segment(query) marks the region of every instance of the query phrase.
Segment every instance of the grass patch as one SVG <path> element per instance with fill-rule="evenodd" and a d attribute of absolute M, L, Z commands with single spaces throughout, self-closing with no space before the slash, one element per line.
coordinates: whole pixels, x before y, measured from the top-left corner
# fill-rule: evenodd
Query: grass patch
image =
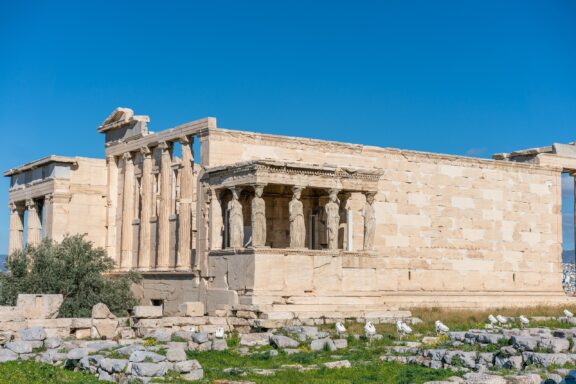
<path fill-rule="evenodd" d="M 0 364 L 0 383 L 21 384 L 95 384 L 101 383 L 93 375 L 86 373 L 69 371 L 47 364 L 38 363 L 30 361 L 13 361 Z"/>

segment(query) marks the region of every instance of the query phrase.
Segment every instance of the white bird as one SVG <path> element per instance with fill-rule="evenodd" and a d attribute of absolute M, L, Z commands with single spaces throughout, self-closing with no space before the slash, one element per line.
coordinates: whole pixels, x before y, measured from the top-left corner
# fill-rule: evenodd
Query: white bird
<path fill-rule="evenodd" d="M 488 321 L 493 325 L 495 325 L 499 322 L 498 321 L 491 313 L 488 317 Z"/>
<path fill-rule="evenodd" d="M 364 328 L 366 336 L 369 337 L 374 336 L 376 333 L 376 329 L 373 323 L 369 321 L 365 324 Z"/>
<path fill-rule="evenodd" d="M 503 325 L 507 323 L 508 321 L 509 320 L 505 317 L 500 315 L 497 315 L 496 318 L 499 323 Z"/>
<path fill-rule="evenodd" d="M 568 310 L 566 309 L 564 309 L 563 313 L 567 318 L 571 318 L 574 317 L 574 314 Z"/>
<path fill-rule="evenodd" d="M 399 334 L 402 334 L 403 333 L 402 328 L 402 321 L 400 320 L 399 319 L 396 323 L 396 329 Z"/>
<path fill-rule="evenodd" d="M 445 333 L 449 332 L 449 327 L 448 327 L 439 320 L 438 319 L 435 323 L 435 328 L 437 333 Z"/>
<path fill-rule="evenodd" d="M 225 332 L 223 328 L 222 327 L 218 327 L 216 330 L 215 335 L 216 338 L 224 338 L 225 334 Z"/>
<path fill-rule="evenodd" d="M 412 333 L 412 328 L 406 324 L 407 323 L 402 322 L 401 326 L 404 334 L 408 335 Z"/>
<path fill-rule="evenodd" d="M 522 327 L 526 326 L 530 323 L 529 319 L 522 315 L 520 315 L 519 318 L 520 322 Z"/>
<path fill-rule="evenodd" d="M 346 328 L 343 323 L 339 322 L 336 322 L 335 326 L 338 334 L 342 334 L 346 332 Z"/>

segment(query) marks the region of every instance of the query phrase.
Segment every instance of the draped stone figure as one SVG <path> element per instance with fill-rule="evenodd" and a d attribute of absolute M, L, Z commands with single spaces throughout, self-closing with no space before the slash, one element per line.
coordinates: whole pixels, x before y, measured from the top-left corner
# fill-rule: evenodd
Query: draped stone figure
<path fill-rule="evenodd" d="M 302 188 L 300 187 L 293 187 L 293 195 L 292 199 L 289 204 L 290 237 L 290 248 L 305 248 L 305 224 L 303 210 L 303 205 L 300 200 Z"/>
<path fill-rule="evenodd" d="M 260 247 L 265 246 L 266 240 L 266 226 L 265 203 L 264 199 L 262 197 L 264 187 L 260 185 L 254 186 L 255 194 L 254 199 L 253 197 L 251 206 L 252 220 L 252 247 Z"/>
<path fill-rule="evenodd" d="M 338 190 L 330 190 L 330 200 L 325 206 L 325 214 L 327 234 L 328 245 L 328 249 L 338 249 L 338 231 L 340 220 L 340 210 L 337 196 Z"/>
<path fill-rule="evenodd" d="M 373 205 L 374 201 L 374 194 L 369 192 L 366 196 L 366 203 L 364 207 L 362 215 L 364 219 L 364 235 L 363 250 L 373 250 L 374 246 L 374 242 L 376 221 L 375 210 Z"/>
<path fill-rule="evenodd" d="M 244 238 L 244 233 L 243 218 L 242 205 L 239 201 L 239 195 L 240 191 L 235 188 L 231 188 L 232 196 L 232 200 L 228 203 L 229 217 L 229 240 L 231 248 L 241 248 L 245 245 L 243 244 Z"/>

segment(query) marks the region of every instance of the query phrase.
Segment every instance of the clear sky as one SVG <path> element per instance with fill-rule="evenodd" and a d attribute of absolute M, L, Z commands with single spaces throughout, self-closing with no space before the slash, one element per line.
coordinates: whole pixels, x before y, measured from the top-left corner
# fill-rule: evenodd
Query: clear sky
<path fill-rule="evenodd" d="M 150 129 L 157 131 L 205 116 L 216 116 L 220 127 L 488 158 L 493 153 L 576 140 L 576 4 L 573 0 L 511 1 L 324 1 L 133 1 L 2 1 L 0 5 L 0 124 L 2 145 L 0 168 L 4 169 L 51 154 L 103 157 L 103 140 L 95 129 L 114 108 L 124 106 L 151 117 Z M 0 218 L 0 254 L 7 248 L 8 208 Z M 0 199 L 6 208 L 8 183 L 5 179 L 0 187 Z"/>

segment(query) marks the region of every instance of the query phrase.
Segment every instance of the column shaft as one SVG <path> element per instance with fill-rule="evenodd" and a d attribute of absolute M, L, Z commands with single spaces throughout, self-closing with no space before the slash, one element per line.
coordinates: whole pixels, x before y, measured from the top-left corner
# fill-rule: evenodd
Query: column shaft
<path fill-rule="evenodd" d="M 41 241 L 41 215 L 40 208 L 36 201 L 31 199 L 26 202 L 28 212 L 27 235 L 27 245 L 38 245 Z"/>
<path fill-rule="evenodd" d="M 193 157 L 191 140 L 186 137 L 181 139 L 182 149 L 182 167 L 180 171 L 180 199 L 179 228 L 179 249 L 176 268 L 179 270 L 189 270 L 191 267 L 192 229 L 192 206 L 193 184 Z"/>
<path fill-rule="evenodd" d="M 123 155 L 124 163 L 124 174 L 123 197 L 122 228 L 121 259 L 120 267 L 124 270 L 128 270 L 132 267 L 133 247 L 133 233 L 132 224 L 134 217 L 134 205 L 133 201 L 134 197 L 134 167 L 132 155 L 129 152 Z"/>
<path fill-rule="evenodd" d="M 169 221 L 171 209 L 171 147 L 169 143 L 163 143 L 160 147 L 162 151 L 160 171 L 160 202 L 158 224 L 158 263 L 157 268 L 163 270 L 169 269 L 170 245 L 170 223 Z"/>
<path fill-rule="evenodd" d="M 23 247 L 23 208 L 12 202 L 10 206 L 9 241 L 8 256 L 12 255 L 16 251 L 21 251 Z"/>
<path fill-rule="evenodd" d="M 144 148 L 142 151 L 143 159 L 141 185 L 142 191 L 142 201 L 140 223 L 140 231 L 138 268 L 142 270 L 149 270 L 151 266 L 150 246 L 151 248 L 151 229 L 150 222 L 152 211 L 152 194 L 153 182 L 152 167 L 152 158 L 150 149 Z"/>

